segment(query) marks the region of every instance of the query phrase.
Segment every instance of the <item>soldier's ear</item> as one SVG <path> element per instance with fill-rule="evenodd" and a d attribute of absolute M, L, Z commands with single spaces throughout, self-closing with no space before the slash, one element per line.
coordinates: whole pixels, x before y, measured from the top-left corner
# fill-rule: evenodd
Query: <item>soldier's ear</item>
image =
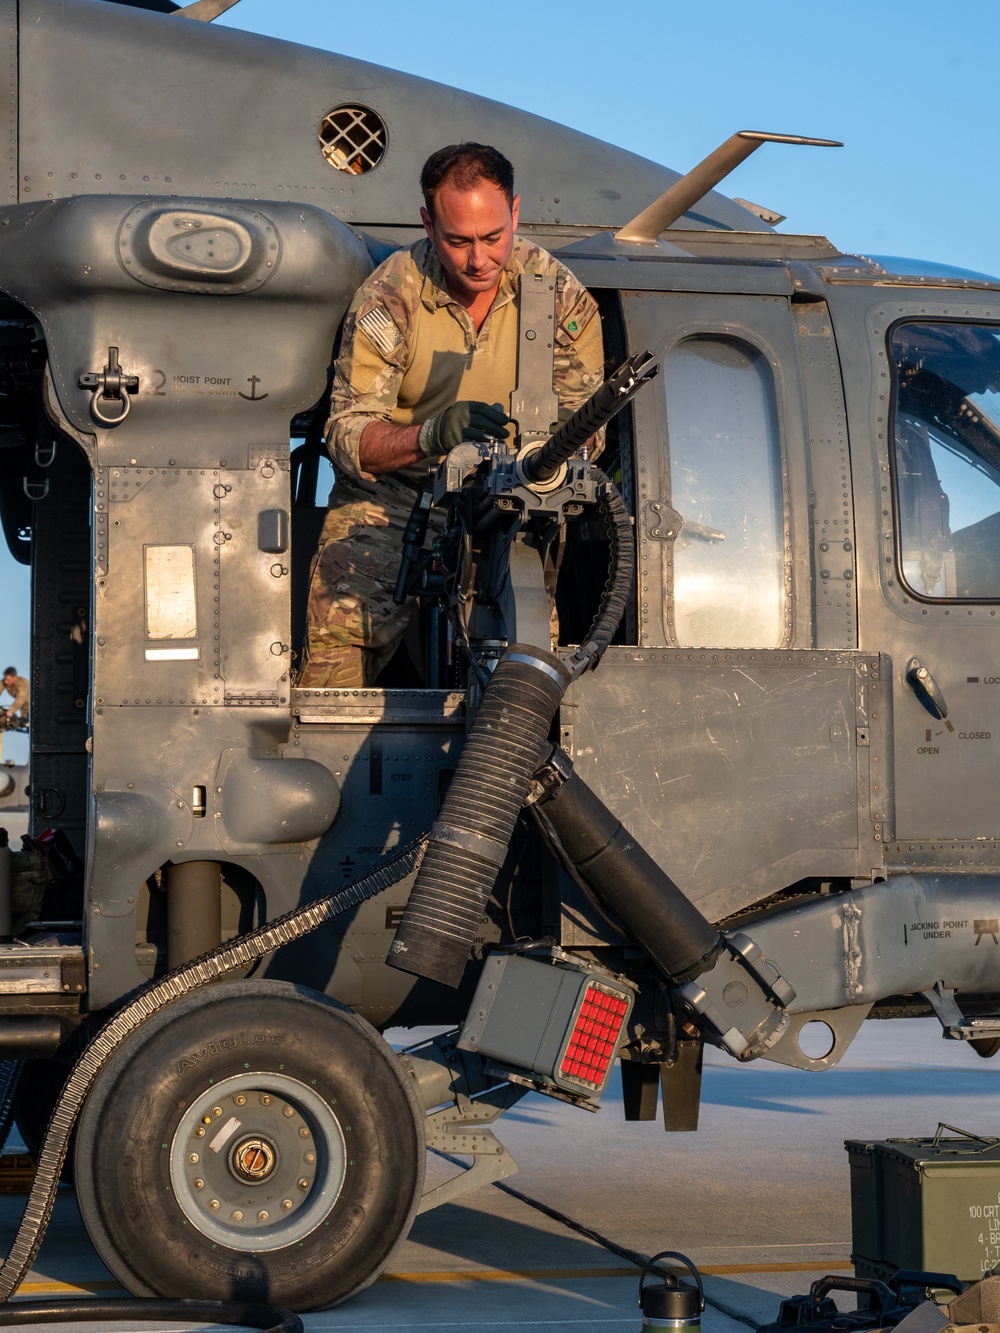
<path fill-rule="evenodd" d="M 512 227 L 515 231 L 518 225 L 520 199 L 519 195 L 515 195 L 512 201 L 511 207 Z"/>
<path fill-rule="evenodd" d="M 433 244 L 434 238 L 434 223 L 432 218 L 426 207 L 421 206 L 420 211 L 421 219 L 428 237 Z"/>

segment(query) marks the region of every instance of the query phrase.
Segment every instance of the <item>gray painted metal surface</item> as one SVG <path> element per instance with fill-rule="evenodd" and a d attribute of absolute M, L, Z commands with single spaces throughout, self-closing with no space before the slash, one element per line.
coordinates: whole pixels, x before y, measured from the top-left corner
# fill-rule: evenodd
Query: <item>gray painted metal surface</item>
<path fill-rule="evenodd" d="M 870 687 L 878 678 L 878 661 L 859 654 L 709 652 L 612 649 L 599 671 L 579 682 L 562 714 L 565 742 L 584 776 L 710 919 L 719 920 L 798 880 L 822 863 L 831 875 L 860 876 L 880 854 L 871 813 L 871 757 L 885 750 L 871 730 Z"/>
<path fill-rule="evenodd" d="M 420 163 L 443 142 L 464 138 L 495 144 L 517 160 L 525 222 L 620 226 L 677 178 L 677 174 L 607 144 L 486 99 L 359 61 L 210 25 L 91 0 L 20 0 L 21 140 L 18 198 L 25 201 L 83 193 L 139 193 L 309 201 L 356 225 L 412 223 Z M 333 169 L 322 156 L 317 136 L 326 114 L 344 103 L 373 109 L 388 127 L 388 142 L 383 164 L 366 175 Z M 698 226 L 764 230 L 756 216 L 714 192 L 688 221 Z M 141 117 L 122 120 L 118 109 L 125 104 L 147 108 Z M 114 79 L 107 78 L 108 49 L 116 51 Z M 69 121 L 75 126 L 71 137 L 56 130 Z M 192 150 L 177 153 L 181 140 Z"/>
<path fill-rule="evenodd" d="M 320 520 L 316 457 L 331 354 L 348 301 L 379 255 L 413 237 L 419 163 L 449 137 L 492 141 L 515 158 L 526 231 L 557 249 L 600 301 L 609 364 L 650 348 L 662 373 L 609 428 L 604 464 L 633 516 L 639 567 L 621 630 L 599 669 L 573 685 L 557 720 L 562 747 L 638 842 L 712 922 L 751 937 L 795 993 L 767 1059 L 817 1070 L 837 1063 L 866 1013 L 937 1013 L 949 1036 L 981 1036 L 1000 1009 L 1000 949 L 994 916 L 1000 858 L 995 778 L 1000 740 L 997 597 L 915 592 L 904 556 L 904 456 L 895 440 L 901 370 L 891 339 L 900 321 L 1000 330 L 1000 290 L 980 275 L 913 272 L 841 255 L 825 238 L 780 236 L 715 192 L 653 245 L 617 244 L 612 234 L 673 182 L 677 174 L 515 110 L 351 60 L 99 0 L 0 2 L 0 176 L 0 289 L 6 330 L 0 492 L 7 541 L 33 568 L 32 826 L 61 825 L 88 863 L 76 908 L 83 924 L 45 946 L 87 959 L 86 992 L 51 999 L 65 1032 L 166 969 L 167 867 L 182 861 L 219 863 L 225 939 L 352 881 L 431 825 L 456 766 L 481 684 L 446 640 L 429 596 L 409 632 L 412 661 L 371 691 L 297 690 L 298 606 Z M 628 1060 L 669 1070 L 679 1063 L 678 1026 L 691 1015 L 640 945 L 605 916 L 526 821 L 516 832 L 457 991 L 385 967 L 385 956 L 411 887 L 405 880 L 261 963 L 258 975 L 324 990 L 376 1025 L 462 1022 L 490 946 L 546 937 L 629 978 L 639 989 L 625 1044 Z M 589 503 L 568 514 L 557 598 L 564 648 L 584 638 L 608 574 L 608 532 Z M 544 640 L 548 610 L 538 547 L 521 540 L 489 623 Z M 380 124 L 384 151 L 370 171 L 321 147 L 328 112 L 351 106 Z M 827 1056 L 808 1057 L 798 1036 L 817 1017 L 834 1033 Z M 985 444 L 978 469 L 984 485 L 1000 464 Z M 944 431 L 957 456 L 965 446 L 953 419 Z M 15 1011 L 0 982 L 0 1020 Z M 933 689 L 915 690 L 914 660 Z"/>

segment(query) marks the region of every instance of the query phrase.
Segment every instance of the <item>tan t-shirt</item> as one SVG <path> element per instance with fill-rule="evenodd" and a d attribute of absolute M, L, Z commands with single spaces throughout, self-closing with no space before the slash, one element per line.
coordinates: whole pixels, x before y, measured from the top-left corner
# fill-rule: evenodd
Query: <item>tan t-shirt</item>
<path fill-rule="evenodd" d="M 337 476 L 373 483 L 378 479 L 361 469 L 358 455 L 361 433 L 373 419 L 404 426 L 425 421 L 459 400 L 498 402 L 506 411 L 516 379 L 519 279 L 522 272 L 556 276 L 556 324 L 553 386 L 562 408 L 577 409 L 603 380 L 603 348 L 596 302 L 572 274 L 546 251 L 517 238 L 490 312 L 478 333 L 467 311 L 447 293 L 439 260 L 426 238 L 390 256 L 360 288 L 345 321 L 342 350 L 335 367 L 327 440 Z M 417 486 L 439 460 L 430 459 L 390 475 Z"/>

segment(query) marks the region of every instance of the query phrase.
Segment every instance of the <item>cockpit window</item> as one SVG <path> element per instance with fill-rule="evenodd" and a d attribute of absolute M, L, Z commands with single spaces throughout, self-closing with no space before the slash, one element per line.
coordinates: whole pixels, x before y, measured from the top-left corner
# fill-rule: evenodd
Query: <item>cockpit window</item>
<path fill-rule="evenodd" d="M 924 598 L 984 600 L 1000 599 L 1000 327 L 939 322 L 901 324 L 893 330 L 890 345 L 895 375 L 894 444 L 901 579 L 913 592 Z"/>

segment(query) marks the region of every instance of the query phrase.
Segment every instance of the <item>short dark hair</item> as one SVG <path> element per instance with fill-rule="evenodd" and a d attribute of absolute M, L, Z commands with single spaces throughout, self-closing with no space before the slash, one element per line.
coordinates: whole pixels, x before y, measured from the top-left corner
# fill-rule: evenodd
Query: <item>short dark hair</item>
<path fill-rule="evenodd" d="M 420 173 L 420 185 L 427 210 L 433 218 L 435 196 L 440 186 L 450 179 L 458 189 L 471 190 L 481 179 L 491 183 L 503 191 L 510 207 L 514 202 L 514 174 L 512 164 L 500 151 L 493 147 L 473 142 L 464 142 L 440 148 L 428 158 Z"/>
<path fill-rule="evenodd" d="M 3 676 L 13 675 L 16 676 L 17 674 L 16 668 L 13 666 L 9 666 L 4 669 Z"/>

